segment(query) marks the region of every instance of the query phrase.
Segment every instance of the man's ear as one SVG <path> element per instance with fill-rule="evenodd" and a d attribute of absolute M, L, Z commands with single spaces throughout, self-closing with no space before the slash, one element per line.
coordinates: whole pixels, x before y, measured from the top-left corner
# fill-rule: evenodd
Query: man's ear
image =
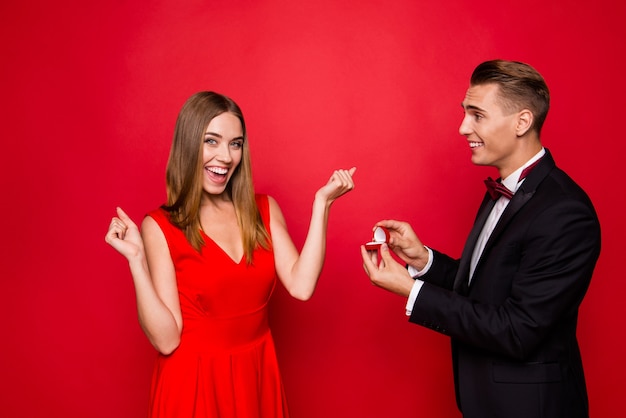
<path fill-rule="evenodd" d="M 533 113 L 527 109 L 522 109 L 518 114 L 517 124 L 516 129 L 516 133 L 518 137 L 524 136 L 530 129 L 532 127 L 534 118 Z"/>

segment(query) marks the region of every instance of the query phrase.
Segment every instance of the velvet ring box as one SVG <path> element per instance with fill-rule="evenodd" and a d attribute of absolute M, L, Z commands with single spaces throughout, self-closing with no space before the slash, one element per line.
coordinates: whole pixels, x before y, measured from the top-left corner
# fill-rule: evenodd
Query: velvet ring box
<path fill-rule="evenodd" d="M 365 249 L 369 251 L 373 251 L 378 250 L 383 243 L 388 243 L 390 236 L 388 230 L 383 227 L 379 226 L 374 229 L 372 241 L 365 244 Z"/>

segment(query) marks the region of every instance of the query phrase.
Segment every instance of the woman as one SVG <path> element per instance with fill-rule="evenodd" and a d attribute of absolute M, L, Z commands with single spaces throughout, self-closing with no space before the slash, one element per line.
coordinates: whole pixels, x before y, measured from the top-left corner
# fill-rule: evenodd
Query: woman
<path fill-rule="evenodd" d="M 179 114 L 167 168 L 167 204 L 149 213 L 142 222 L 141 233 L 133 221 L 119 208 L 106 235 L 106 241 L 128 260 L 135 286 L 139 321 L 146 335 L 159 354 L 153 375 L 150 410 L 150 417 L 287 417 L 288 413 L 267 316 L 267 304 L 278 278 L 292 296 L 301 300 L 308 300 L 313 293 L 324 262 L 327 223 L 331 203 L 354 187 L 352 178 L 355 168 L 335 171 L 328 182 L 316 192 L 308 234 L 300 254 L 288 234 L 284 218 L 276 201 L 272 197 L 254 194 L 244 117 L 239 107 L 230 98 L 211 92 L 200 92 L 189 98 Z"/>

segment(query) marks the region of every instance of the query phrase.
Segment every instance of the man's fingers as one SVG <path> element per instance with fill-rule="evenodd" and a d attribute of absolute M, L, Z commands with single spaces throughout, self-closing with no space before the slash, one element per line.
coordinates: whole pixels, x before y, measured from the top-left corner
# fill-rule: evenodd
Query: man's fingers
<path fill-rule="evenodd" d="M 364 264 L 364 267 L 369 277 L 371 277 L 371 274 L 380 269 L 378 262 L 378 257 L 376 251 L 369 251 L 365 249 L 365 246 L 361 245 L 361 252 Z"/>
<path fill-rule="evenodd" d="M 383 243 L 380 248 L 380 252 L 382 261 L 386 266 L 393 259 L 391 255 L 389 250 L 389 246 L 385 243 Z"/>

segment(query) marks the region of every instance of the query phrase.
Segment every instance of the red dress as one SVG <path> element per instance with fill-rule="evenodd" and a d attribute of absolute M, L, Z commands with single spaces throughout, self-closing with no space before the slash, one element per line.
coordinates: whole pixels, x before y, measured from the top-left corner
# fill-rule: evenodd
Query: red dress
<path fill-rule="evenodd" d="M 183 232 L 170 223 L 168 213 L 161 208 L 147 214 L 156 221 L 164 233 L 175 268 L 183 322 L 183 328 L 179 347 L 170 356 L 158 355 L 152 381 L 150 411 L 150 418 L 199 418 L 212 417 L 263 418 L 288 417 L 288 413 L 273 340 L 268 324 L 268 302 L 275 286 L 276 280 L 273 252 L 261 249 L 254 250 L 254 265 L 247 265 L 244 259 L 236 263 L 213 241 L 204 234 L 205 245 L 200 254 L 189 244 Z M 266 195 L 257 195 L 257 202 L 264 223 L 269 232 L 269 203 Z"/>

